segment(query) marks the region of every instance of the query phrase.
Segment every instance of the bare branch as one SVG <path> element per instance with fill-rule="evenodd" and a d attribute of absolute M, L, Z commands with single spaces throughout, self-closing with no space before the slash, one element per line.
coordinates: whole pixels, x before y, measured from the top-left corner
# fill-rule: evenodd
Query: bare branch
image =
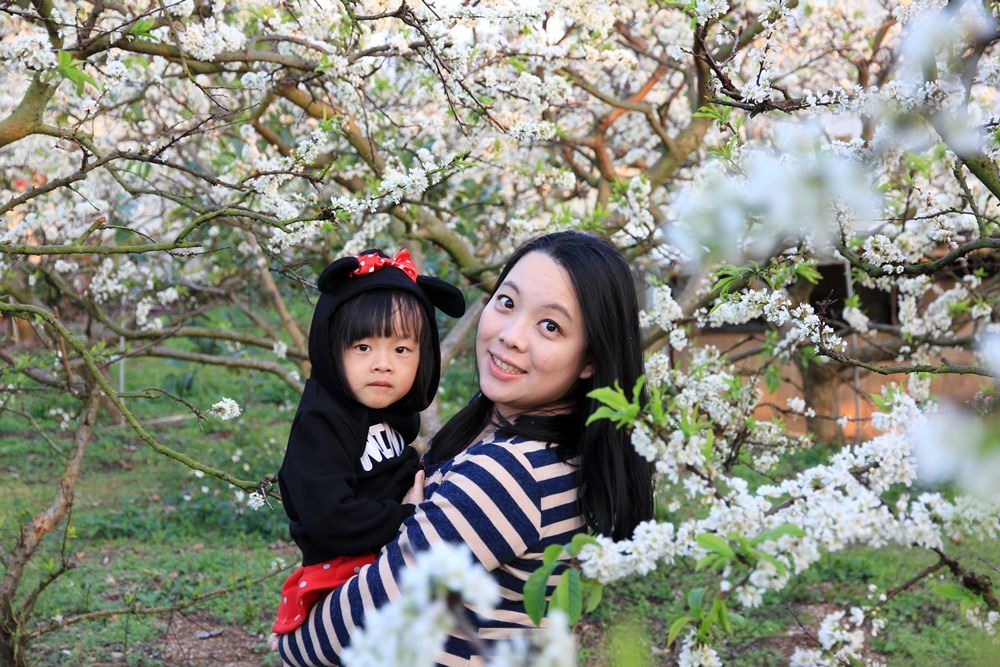
<path fill-rule="evenodd" d="M 7 569 L 0 585 L 0 600 L 12 601 L 19 585 L 24 569 L 32 558 L 40 543 L 68 513 L 73 504 L 75 487 L 80 475 L 84 454 L 94 428 L 100 395 L 97 391 L 91 391 L 87 398 L 79 420 L 72 452 L 66 463 L 54 497 L 48 508 L 34 517 L 30 524 L 22 528 L 20 537 L 8 556 Z"/>

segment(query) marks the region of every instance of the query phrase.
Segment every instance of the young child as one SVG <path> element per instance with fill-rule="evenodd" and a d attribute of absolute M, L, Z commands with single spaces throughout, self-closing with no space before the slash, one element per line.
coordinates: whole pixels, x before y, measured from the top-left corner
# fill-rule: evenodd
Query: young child
<path fill-rule="evenodd" d="M 302 565 L 285 581 L 273 632 L 286 634 L 302 624 L 314 602 L 374 559 L 375 553 L 395 536 L 403 520 L 413 512 L 415 506 L 400 502 L 413 483 L 419 464 L 416 450 L 406 445 L 419 433 L 419 412 L 429 405 L 437 389 L 440 370 L 439 338 L 434 316 L 434 307 L 455 318 L 463 314 L 465 305 L 459 289 L 438 278 L 420 275 L 405 248 L 392 259 L 378 249 L 336 260 L 324 269 L 318 280 L 320 295 L 311 323 L 308 347 L 312 369 L 298 407 L 278 479 L 292 537 L 302 552 Z"/>

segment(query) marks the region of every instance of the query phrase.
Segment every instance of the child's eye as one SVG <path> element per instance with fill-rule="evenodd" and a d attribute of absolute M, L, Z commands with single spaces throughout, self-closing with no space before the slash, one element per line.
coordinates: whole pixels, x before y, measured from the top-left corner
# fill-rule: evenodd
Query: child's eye
<path fill-rule="evenodd" d="M 410 348 L 409 348 L 405 346 L 399 346 L 395 348 L 395 352 L 398 354 L 403 354 L 410 351 Z"/>
<path fill-rule="evenodd" d="M 561 329 L 559 325 L 554 321 L 550 319 L 545 319 L 540 323 L 544 330 L 550 333 L 558 333 Z"/>
<path fill-rule="evenodd" d="M 355 349 L 361 352 L 365 352 L 370 351 L 371 347 L 367 344 L 361 343 L 355 345 Z"/>

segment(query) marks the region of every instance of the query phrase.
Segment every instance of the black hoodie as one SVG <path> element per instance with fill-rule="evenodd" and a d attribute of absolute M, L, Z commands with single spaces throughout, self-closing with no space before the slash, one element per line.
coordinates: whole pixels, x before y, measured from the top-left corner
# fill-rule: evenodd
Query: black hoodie
<path fill-rule="evenodd" d="M 349 275 L 360 265 L 356 256 L 335 260 L 321 274 L 317 285 L 321 293 L 313 315 L 309 338 L 309 354 L 312 367 L 292 425 L 284 459 L 277 477 L 291 535 L 302 552 L 304 566 L 335 558 L 375 552 L 394 538 L 402 521 L 413 512 L 414 506 L 400 502 L 419 467 L 418 452 L 407 445 L 419 432 L 419 411 L 428 407 L 436 392 L 440 373 L 440 346 L 434 311 L 435 306 L 454 318 L 464 313 L 464 301 L 460 290 L 438 278 L 420 275 L 415 282 L 396 266 L 387 266 L 363 276 Z M 405 398 L 382 410 L 372 410 L 357 402 L 342 384 L 332 350 L 330 326 L 336 309 L 348 299 L 362 292 L 380 288 L 400 289 L 415 295 L 427 314 L 433 359 L 419 362 L 433 364 L 431 381 L 425 396 L 415 384 Z M 386 258 L 381 251 L 368 250 L 361 254 L 375 253 Z"/>

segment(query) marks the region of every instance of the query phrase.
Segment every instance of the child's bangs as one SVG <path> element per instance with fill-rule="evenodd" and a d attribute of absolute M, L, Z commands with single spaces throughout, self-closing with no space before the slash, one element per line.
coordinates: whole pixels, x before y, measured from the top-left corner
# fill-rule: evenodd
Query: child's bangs
<path fill-rule="evenodd" d="M 338 319 L 344 328 L 334 334 L 345 347 L 356 341 L 366 338 L 373 337 L 406 336 L 420 342 L 424 326 L 424 315 L 422 307 L 416 298 L 405 292 L 397 290 L 374 290 L 360 294 L 344 303 L 340 310 L 344 311 Z"/>

